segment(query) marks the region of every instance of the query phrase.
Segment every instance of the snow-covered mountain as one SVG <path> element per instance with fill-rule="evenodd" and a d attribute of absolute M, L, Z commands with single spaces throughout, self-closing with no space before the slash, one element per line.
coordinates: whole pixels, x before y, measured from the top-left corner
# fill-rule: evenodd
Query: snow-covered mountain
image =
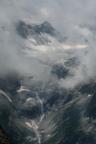
<path fill-rule="evenodd" d="M 88 79 L 86 82 L 82 80 L 82 77 L 80 77 L 80 70 L 85 70 L 85 66 L 81 69 L 81 64 L 80 54 L 86 56 L 87 54 L 87 45 L 79 45 L 66 44 L 66 40 L 56 29 L 52 27 L 50 23 L 46 22 L 39 24 L 34 25 L 21 21 L 15 24 L 16 28 L 15 31 L 20 37 L 19 38 L 23 39 L 24 47 L 19 47 L 18 52 L 29 60 L 33 61 L 34 57 L 38 61 L 44 65 L 48 65 L 48 71 L 50 74 L 47 81 L 43 81 L 34 79 L 34 75 L 26 75 L 19 73 L 15 73 L 13 71 L 5 76 L 0 75 L 0 124 L 1 126 L 8 136 L 13 144 L 78 144 L 96 144 L 96 128 L 95 130 L 96 117 L 95 110 L 96 106 L 95 101 L 96 85 L 96 81 L 92 79 Z"/>
<path fill-rule="evenodd" d="M 96 6 L 96 0 L 52 0 L 13 0 L 0 0 L 0 144 L 50 144 L 96 144 L 96 61 L 96 18 L 95 14 Z"/>
<path fill-rule="evenodd" d="M 29 24 L 25 21 L 19 21 L 17 24 L 16 28 L 19 35 L 20 34 L 23 38 L 27 38 L 31 36 L 36 40 L 38 44 L 44 44 L 44 39 L 46 43 L 47 42 L 47 38 L 46 40 L 44 36 L 43 39 L 42 36 L 44 34 L 46 34 L 50 36 L 54 37 L 58 40 L 64 40 L 64 37 L 53 27 L 50 23 L 46 21 L 40 24 Z M 42 38 L 41 40 L 40 37 Z"/>

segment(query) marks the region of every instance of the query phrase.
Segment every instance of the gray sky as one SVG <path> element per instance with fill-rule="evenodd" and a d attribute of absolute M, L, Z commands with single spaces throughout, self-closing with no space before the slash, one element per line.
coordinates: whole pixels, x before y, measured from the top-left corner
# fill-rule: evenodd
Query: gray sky
<path fill-rule="evenodd" d="M 74 24 L 81 23 L 85 23 L 89 21 L 90 23 L 90 21 L 94 22 L 96 5 L 96 1 L 94 0 L 58 0 L 21 0 L 19 1 L 15 0 L 11 0 L 5 1 L 7 0 L 1 0 L 0 3 L 0 7 L 2 7 L 3 11 L 5 8 L 5 14 L 7 11 L 7 15 L 21 17 L 28 17 L 26 18 L 35 17 L 31 20 L 33 21 L 38 20 L 36 21 L 43 20 L 49 20 L 57 25 L 63 25 L 63 23 L 67 23 L 68 24 L 69 22 Z"/>

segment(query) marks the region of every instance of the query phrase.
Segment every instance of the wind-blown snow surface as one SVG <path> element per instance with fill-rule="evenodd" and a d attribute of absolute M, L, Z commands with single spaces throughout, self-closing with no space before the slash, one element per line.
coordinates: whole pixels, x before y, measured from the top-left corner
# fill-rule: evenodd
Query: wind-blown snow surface
<path fill-rule="evenodd" d="M 89 99 L 89 95 L 92 97 L 93 91 L 89 91 L 88 95 L 86 94 L 85 99 L 81 93 L 82 89 L 82 83 L 86 83 L 94 79 L 95 81 L 96 73 L 95 74 L 96 66 L 96 50 L 95 46 L 96 36 L 95 16 L 96 2 L 95 0 L 91 1 L 75 0 L 70 1 L 62 0 L 50 1 L 52 0 L 46 0 L 46 2 L 43 0 L 19 0 L 21 1 L 13 0 L 1 0 L 0 3 L 0 90 L 0 99 L 2 104 L 0 107 L 1 112 L 0 117 L 1 117 L 0 122 L 2 126 L 7 132 L 11 136 L 15 135 L 16 137 L 13 138 L 14 143 L 19 144 L 28 143 L 39 144 L 44 143 L 53 144 L 59 144 L 60 139 L 64 136 L 57 134 L 61 128 L 57 130 L 57 124 L 61 124 L 60 122 L 62 113 L 68 108 L 70 108 L 70 105 L 76 103 L 76 105 L 81 106 L 82 116 L 85 110 L 84 107 Z M 89 126 L 88 121 L 84 119 L 87 124 L 85 125 Z M 59 113 L 60 119 L 56 118 Z M 81 87 L 78 86 L 81 84 Z M 56 136 L 56 139 L 53 138 Z M 58 99 L 58 95 L 60 96 Z M 8 113 L 6 112 L 8 109 Z"/>

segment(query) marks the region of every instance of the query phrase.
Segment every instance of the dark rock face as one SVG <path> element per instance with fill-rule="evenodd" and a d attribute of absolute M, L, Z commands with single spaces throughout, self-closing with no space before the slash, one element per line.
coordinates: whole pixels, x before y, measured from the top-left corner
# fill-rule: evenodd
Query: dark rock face
<path fill-rule="evenodd" d="M 96 93 L 96 82 L 93 81 L 95 80 L 93 80 L 89 82 L 81 85 L 79 88 L 79 91 L 83 94 L 92 94 L 92 95 Z"/>
<path fill-rule="evenodd" d="M 45 33 L 51 35 L 51 36 L 55 36 L 57 34 L 56 30 L 52 27 L 50 23 L 46 22 L 43 23 L 39 25 L 34 25 L 26 24 L 25 22 L 21 21 L 20 20 L 18 24 L 17 25 L 17 29 L 16 27 L 18 34 L 19 32 L 19 36 L 20 34 L 23 38 L 27 38 L 28 36 L 35 35 L 40 35 L 41 33 Z"/>
<path fill-rule="evenodd" d="M 65 67 L 64 66 L 59 64 L 60 65 L 54 65 L 52 69 L 51 73 L 57 76 L 59 79 L 64 78 L 67 76 L 68 76 L 69 72 L 69 70 Z"/>
<path fill-rule="evenodd" d="M 29 109 L 21 109 L 19 113 L 20 116 L 22 116 L 32 119 L 40 116 L 41 115 L 41 111 L 39 106 L 35 106 Z"/>
<path fill-rule="evenodd" d="M 86 113 L 89 118 L 90 116 L 90 119 L 96 119 L 96 92 L 91 98 L 91 99 L 88 104 Z"/>
<path fill-rule="evenodd" d="M 11 144 L 11 143 L 9 138 L 1 127 L 0 128 L 0 144 Z"/>
<path fill-rule="evenodd" d="M 50 23 L 46 21 L 40 24 L 34 24 L 36 25 L 28 24 L 27 23 L 23 21 L 19 21 L 16 26 L 16 31 L 22 38 L 27 39 L 28 37 L 32 37 L 37 43 L 37 44 L 41 45 L 42 44 L 46 45 L 46 44 L 50 43 L 50 39 L 43 34 L 47 34 L 45 35 L 50 36 L 54 38 L 58 41 L 60 42 L 64 42 L 66 39 L 66 37 L 65 37 L 54 28 Z"/>
<path fill-rule="evenodd" d="M 79 65 L 80 63 L 81 62 L 77 59 L 79 58 L 73 57 L 69 59 L 65 62 L 65 65 L 68 67 L 75 67 Z"/>
<path fill-rule="evenodd" d="M 16 74 L 10 74 L 5 77 L 1 77 L 0 80 L 0 89 L 1 89 L 12 94 L 15 94 L 17 89 L 20 87 L 20 77 Z"/>
<path fill-rule="evenodd" d="M 95 124 L 92 123 L 93 119 L 96 120 L 95 109 L 96 111 L 96 100 L 94 87 L 95 83 L 93 85 L 92 80 L 88 85 L 88 90 L 87 88 L 87 84 L 80 86 L 80 87 L 73 90 L 67 90 L 61 89 L 54 87 L 54 88 L 50 90 L 52 91 L 47 93 L 46 89 L 41 93 L 40 89 L 38 88 L 31 89 L 32 92 L 36 90 L 37 90 L 38 93 L 40 97 L 44 98 L 44 113 L 46 116 L 45 120 L 44 118 L 44 123 L 47 119 L 47 113 L 53 114 L 53 111 L 55 111 L 56 115 L 55 119 L 54 117 L 54 122 L 56 122 L 57 126 L 55 130 L 56 131 L 56 135 L 55 135 L 50 139 L 43 144 L 51 144 L 87 144 L 94 144 L 96 143 L 95 134 Z M 26 110 L 26 104 L 24 108 L 24 104 L 23 103 L 20 109 L 18 104 L 16 104 L 20 102 L 18 100 L 17 103 L 14 103 L 15 107 L 19 108 L 15 110 L 15 114 L 17 112 L 19 117 L 23 117 L 29 119 L 35 119 L 41 115 L 40 107 L 40 103 L 37 102 L 35 106 L 30 107 L 29 104 Z M 26 136 L 27 135 L 25 126 L 22 128 L 23 127 L 18 128 L 17 128 L 14 123 L 12 127 L 11 125 L 11 128 L 8 126 L 9 130 L 7 130 L 8 134 L 8 135 L 12 137 L 12 141 L 17 144 L 20 143 L 22 144 L 24 141 L 24 135 Z M 3 83 L 7 84 L 6 83 L 6 81 L 1 81 L 0 86 L 2 88 L 4 87 L 12 96 L 14 90 L 15 91 L 18 89 L 19 85 L 17 84 L 17 80 L 20 82 L 15 76 L 15 78 L 11 80 L 11 78 L 5 79 L 6 80 L 7 80 L 8 85 L 4 85 Z M 93 131 L 89 130 L 89 131 L 83 129 L 82 126 L 84 127 L 84 125 L 82 121 L 83 118 L 88 129 L 91 125 L 92 128 L 93 126 Z M 4 119 L 0 122 L 4 122 L 5 114 L 9 116 L 6 117 L 10 116 L 10 111 L 8 111 L 9 113 L 7 114 L 5 113 L 6 109 L 1 109 L 1 107 L 0 106 L 0 110 L 4 110 L 4 114 L 0 116 Z M 92 95 L 94 92 L 94 94 L 91 99 L 88 99 L 86 95 L 88 95 L 89 91 Z M 30 96 L 28 94 L 27 97 L 25 91 L 21 96 L 23 97 L 24 95 L 25 99 L 24 100 Z M 87 100 L 83 103 L 81 102 L 84 96 Z M 91 121 L 87 122 L 86 120 L 89 116 L 89 120 L 91 119 Z M 17 93 L 15 96 L 14 94 L 14 99 L 16 99 L 16 95 L 18 95 Z M 32 94 L 32 98 L 35 98 L 34 94 Z M 85 110 L 87 113 L 87 115 L 84 114 Z M 11 90 L 7 87 L 11 86 Z M 24 134 L 22 129 L 23 129 L 24 127 Z M 7 122 L 6 121 L 6 125 L 8 125 Z M 30 144 L 26 142 L 25 144 Z M 6 130 L 6 127 L 3 129 Z M 30 95 L 31 97 L 31 93 L 30 91 Z M 87 106 L 86 108 L 86 104 L 87 102 Z M 11 109 L 11 105 L 10 108 L 8 109 Z M 90 87 L 90 92 L 89 90 Z M 16 137 L 13 136 L 15 135 Z M 9 122 L 9 118 L 8 119 Z"/>

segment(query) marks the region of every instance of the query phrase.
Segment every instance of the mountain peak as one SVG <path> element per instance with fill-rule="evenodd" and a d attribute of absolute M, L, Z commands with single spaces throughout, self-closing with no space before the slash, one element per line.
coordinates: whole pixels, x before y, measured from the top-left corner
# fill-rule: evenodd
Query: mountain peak
<path fill-rule="evenodd" d="M 43 27 L 47 27 L 48 28 L 49 27 L 54 29 L 52 25 L 47 21 L 45 21 L 41 24 Z"/>
<path fill-rule="evenodd" d="M 23 21 L 19 21 L 16 27 L 16 29 L 19 34 L 20 35 L 24 38 L 26 38 L 31 35 L 40 35 L 41 33 L 45 33 L 51 35 L 51 36 L 55 36 L 56 35 L 56 31 L 50 23 L 46 21 L 40 24 L 33 25 L 29 24 L 27 24 L 27 23 Z"/>

